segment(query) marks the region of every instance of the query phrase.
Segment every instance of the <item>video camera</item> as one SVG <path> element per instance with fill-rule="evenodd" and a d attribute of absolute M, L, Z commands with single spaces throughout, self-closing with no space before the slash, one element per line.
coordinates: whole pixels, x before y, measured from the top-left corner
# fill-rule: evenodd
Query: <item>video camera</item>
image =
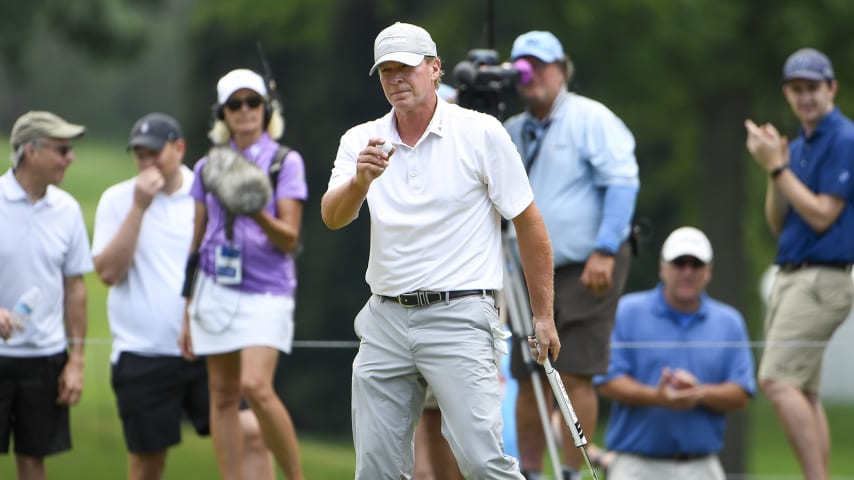
<path fill-rule="evenodd" d="M 531 72 L 529 63 L 521 64 L 499 63 L 498 54 L 495 50 L 487 49 L 471 49 L 468 54 L 467 59 L 460 62 L 453 68 L 453 76 L 457 84 L 457 103 L 462 106 L 493 115 L 503 121 L 506 106 L 502 98 L 505 93 L 512 92 L 517 83 L 529 81 Z M 525 65 L 528 65 L 528 70 L 524 69 Z"/>

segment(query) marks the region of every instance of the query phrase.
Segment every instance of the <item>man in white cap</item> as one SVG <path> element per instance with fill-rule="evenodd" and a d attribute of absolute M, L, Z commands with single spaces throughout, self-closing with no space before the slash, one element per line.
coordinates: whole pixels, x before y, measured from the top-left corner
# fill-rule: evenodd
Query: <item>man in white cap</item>
<path fill-rule="evenodd" d="M 755 392 L 754 364 L 743 316 L 735 309 L 707 296 L 704 290 L 711 278 L 712 247 L 707 237 L 698 228 L 682 227 L 672 232 L 662 247 L 659 271 L 661 282 L 655 289 L 625 295 L 620 299 L 611 341 L 614 345 L 607 374 L 594 377 L 594 381 L 602 394 L 612 400 L 612 409 L 605 439 L 607 447 L 616 453 L 608 468 L 608 480 L 680 479 L 695 480 L 725 480 L 725 475 L 716 454 L 722 447 L 727 412 L 744 409 Z"/>
<path fill-rule="evenodd" d="M 80 400 L 83 384 L 84 344 L 87 322 L 84 274 L 92 270 L 87 231 L 79 204 L 72 196 L 57 187 L 74 158 L 71 141 L 84 134 L 86 127 L 69 123 L 51 112 L 31 111 L 18 118 L 13 127 L 10 139 L 12 168 L 0 178 L 0 298 L 0 376 L 0 453 L 7 453 L 13 436 L 18 479 L 45 479 L 44 457 L 70 449 L 69 407 Z M 25 292 L 30 292 L 27 304 L 14 307 Z"/>
<path fill-rule="evenodd" d="M 374 64 L 369 73 L 378 71 L 380 83 L 392 109 L 386 116 L 351 128 L 342 136 L 326 194 L 321 205 L 323 220 L 330 229 L 340 229 L 353 221 L 367 200 L 371 221 L 371 245 L 366 278 L 373 294 L 355 320 L 355 329 L 362 342 L 353 364 L 352 405 L 357 479 L 409 478 L 413 465 L 412 435 L 423 405 L 426 385 L 431 386 L 443 415 L 443 430 L 465 478 L 522 479 L 517 460 L 504 454 L 501 441 L 501 403 L 497 354 L 506 347 L 504 332 L 499 323 L 494 294 L 502 285 L 500 217 L 511 219 L 516 228 L 533 311 L 533 329 L 542 348 L 536 353 L 541 364 L 548 355 L 556 359 L 560 346 L 553 323 L 551 245 L 517 152 L 502 125 L 493 117 L 445 102 L 436 95 L 442 72 L 435 44 L 423 27 L 398 22 L 380 32 L 374 44 Z"/>
<path fill-rule="evenodd" d="M 616 306 L 623 291 L 631 263 L 630 227 L 639 188 L 638 167 L 634 153 L 635 141 L 631 132 L 617 116 L 601 103 L 567 90 L 574 76 L 573 64 L 556 36 L 546 31 L 531 31 L 516 37 L 510 56 L 518 68 L 523 63 L 532 72 L 529 80 L 518 85 L 517 89 L 526 106 L 526 111 L 508 119 L 505 124 L 522 157 L 554 248 L 555 320 L 565 352 L 554 365 L 566 387 L 583 429 L 591 433 L 597 428 L 598 404 L 591 376 L 606 372 L 608 361 L 608 340 L 613 324 Z M 522 469 L 529 480 L 538 480 L 542 467 L 545 438 L 536 403 L 535 391 L 530 378 L 530 365 L 525 365 L 518 348 L 513 351 L 510 370 L 520 383 L 515 412 Z M 583 457 L 563 424 L 564 480 L 576 480 Z"/>

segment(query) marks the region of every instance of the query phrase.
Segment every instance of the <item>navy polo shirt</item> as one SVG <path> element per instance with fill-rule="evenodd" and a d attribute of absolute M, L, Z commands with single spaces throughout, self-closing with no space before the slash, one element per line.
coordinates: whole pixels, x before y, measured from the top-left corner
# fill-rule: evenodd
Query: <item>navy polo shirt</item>
<path fill-rule="evenodd" d="M 779 241 L 778 252 L 775 262 L 779 264 L 788 262 L 841 263 L 854 263 L 854 176 L 854 123 L 840 112 L 837 107 L 823 119 L 811 136 L 806 137 L 803 130 L 795 140 L 790 143 L 790 169 L 809 189 L 818 194 L 831 194 L 845 199 L 845 206 L 837 220 L 822 234 L 815 232 L 791 206 L 785 218 Z"/>

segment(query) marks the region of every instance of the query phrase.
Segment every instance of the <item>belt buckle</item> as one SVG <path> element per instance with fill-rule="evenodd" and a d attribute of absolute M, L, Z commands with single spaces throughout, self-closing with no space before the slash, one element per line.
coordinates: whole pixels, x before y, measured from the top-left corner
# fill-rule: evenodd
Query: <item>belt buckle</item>
<path fill-rule="evenodd" d="M 413 308 L 420 305 L 418 303 L 412 304 L 407 303 L 413 294 L 411 293 L 405 293 L 397 296 L 397 300 L 400 306 L 407 308 Z"/>
<path fill-rule="evenodd" d="M 431 301 L 430 296 L 432 294 L 438 294 L 441 298 L 441 292 L 420 291 L 411 292 L 402 294 L 397 297 L 398 303 L 405 308 L 421 307 L 428 306 L 442 299 L 440 298 L 435 301 Z M 406 302 L 414 302 L 415 303 L 403 303 Z"/>

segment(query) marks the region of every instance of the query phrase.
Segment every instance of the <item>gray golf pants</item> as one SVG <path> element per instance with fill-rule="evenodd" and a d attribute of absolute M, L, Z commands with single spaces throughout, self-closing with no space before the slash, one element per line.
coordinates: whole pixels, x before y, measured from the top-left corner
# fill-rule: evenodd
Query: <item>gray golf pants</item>
<path fill-rule="evenodd" d="M 465 477 L 472 479 L 522 479 L 517 459 L 504 454 L 502 438 L 501 399 L 495 342 L 506 341 L 495 337 L 501 333 L 494 297 L 471 296 L 423 307 L 408 308 L 374 295 L 355 318 L 355 332 L 362 342 L 353 363 L 352 390 L 352 424 L 356 455 L 356 480 L 389 480 L 410 479 L 413 466 L 413 432 L 421 413 L 427 383 L 433 389 L 443 415 L 442 429 Z"/>

